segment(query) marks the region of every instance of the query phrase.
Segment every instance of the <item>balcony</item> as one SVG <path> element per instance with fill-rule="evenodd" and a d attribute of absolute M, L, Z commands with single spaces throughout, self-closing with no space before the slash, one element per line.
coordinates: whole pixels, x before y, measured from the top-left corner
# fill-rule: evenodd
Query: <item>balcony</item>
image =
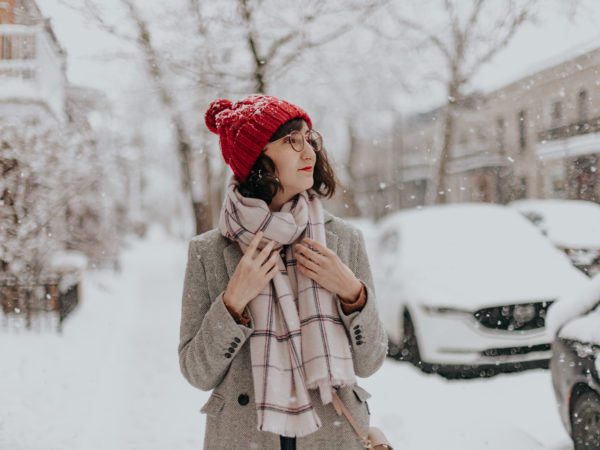
<path fill-rule="evenodd" d="M 5 24 L 0 26 L 0 102 L 39 103 L 47 107 L 52 114 L 59 120 L 64 120 L 65 86 L 64 55 L 42 24 L 32 26 Z"/>
<path fill-rule="evenodd" d="M 540 142 L 558 140 L 586 134 L 600 132 L 600 117 L 596 117 L 588 120 L 582 121 L 559 127 L 557 127 L 542 131 L 538 133 L 538 139 Z"/>
<path fill-rule="evenodd" d="M 448 164 L 448 173 L 454 174 L 461 173 L 484 168 L 488 168 L 503 167 L 509 165 L 509 161 L 506 156 L 500 153 L 486 150 L 481 150 L 481 151 L 468 154 L 463 154 L 452 157 Z"/>

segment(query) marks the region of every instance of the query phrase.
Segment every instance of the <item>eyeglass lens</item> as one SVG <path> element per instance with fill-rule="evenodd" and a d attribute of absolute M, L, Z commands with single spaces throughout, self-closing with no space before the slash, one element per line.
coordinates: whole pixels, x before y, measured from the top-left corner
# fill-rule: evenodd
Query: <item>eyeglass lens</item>
<path fill-rule="evenodd" d="M 314 130 L 310 130 L 304 137 L 300 131 L 294 131 L 289 135 L 290 139 L 290 143 L 293 149 L 297 152 L 301 152 L 304 148 L 304 143 L 306 139 L 316 152 L 320 151 L 322 147 L 322 139 L 321 134 Z"/>

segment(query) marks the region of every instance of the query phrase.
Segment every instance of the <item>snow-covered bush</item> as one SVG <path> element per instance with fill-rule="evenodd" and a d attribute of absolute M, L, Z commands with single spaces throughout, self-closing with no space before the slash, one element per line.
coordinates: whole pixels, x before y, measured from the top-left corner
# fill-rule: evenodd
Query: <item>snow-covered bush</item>
<path fill-rule="evenodd" d="M 2 173 L 0 180 L 0 259 L 4 274 L 25 283 L 34 282 L 43 276 L 52 254 L 63 249 L 81 250 L 91 258 L 103 253 L 115 254 L 116 239 L 114 227 L 113 211 L 117 208 L 106 195 L 104 171 L 97 156 L 94 141 L 71 126 L 51 124 L 32 120 L 16 123 L 0 123 L 0 166 Z"/>

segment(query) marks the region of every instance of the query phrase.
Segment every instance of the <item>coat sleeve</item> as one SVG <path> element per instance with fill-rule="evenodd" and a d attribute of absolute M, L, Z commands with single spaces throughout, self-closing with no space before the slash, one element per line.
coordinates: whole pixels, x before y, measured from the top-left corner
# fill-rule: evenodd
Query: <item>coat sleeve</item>
<path fill-rule="evenodd" d="M 202 390 L 210 390 L 216 387 L 221 381 L 229 368 L 232 361 L 252 332 L 251 328 L 236 323 L 226 308 L 222 300 L 223 293 L 212 299 L 209 292 L 204 265 L 202 261 L 203 252 L 201 242 L 192 239 L 189 245 L 188 258 L 183 289 L 180 334 L 179 353 L 180 368 L 185 378 L 194 386 Z"/>
<path fill-rule="evenodd" d="M 375 293 L 372 275 L 363 236 L 360 230 L 354 230 L 353 249 L 350 255 L 349 267 L 360 281 L 365 285 L 367 297 L 366 303 L 362 310 L 346 315 L 343 311 L 340 300 L 338 303 L 338 310 L 341 318 L 349 334 L 353 352 L 355 374 L 360 377 L 367 377 L 373 374 L 384 362 L 387 352 L 387 336 L 377 310 Z"/>

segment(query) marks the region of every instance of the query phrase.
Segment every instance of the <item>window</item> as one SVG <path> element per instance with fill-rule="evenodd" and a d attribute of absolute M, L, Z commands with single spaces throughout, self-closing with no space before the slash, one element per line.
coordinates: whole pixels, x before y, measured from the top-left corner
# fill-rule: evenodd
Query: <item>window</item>
<path fill-rule="evenodd" d="M 561 126 L 562 120 L 562 106 L 561 101 L 557 100 L 551 104 L 550 119 L 550 124 L 552 128 L 556 128 Z"/>
<path fill-rule="evenodd" d="M 497 118 L 496 125 L 497 130 L 496 134 L 497 138 L 498 151 L 501 155 L 505 153 L 505 145 L 504 141 L 505 137 L 505 126 L 504 119 L 502 118 Z"/>
<path fill-rule="evenodd" d="M 518 114 L 519 141 L 519 146 L 522 153 L 525 150 L 527 142 L 526 137 L 526 114 L 525 110 L 520 110 Z"/>
<path fill-rule="evenodd" d="M 517 199 L 522 199 L 527 198 L 527 188 L 528 182 L 527 184 L 527 179 L 524 175 L 519 178 L 519 183 L 517 195 Z"/>
<path fill-rule="evenodd" d="M 578 95 L 578 118 L 579 122 L 585 122 L 588 118 L 588 97 L 586 89 L 581 89 Z"/>

